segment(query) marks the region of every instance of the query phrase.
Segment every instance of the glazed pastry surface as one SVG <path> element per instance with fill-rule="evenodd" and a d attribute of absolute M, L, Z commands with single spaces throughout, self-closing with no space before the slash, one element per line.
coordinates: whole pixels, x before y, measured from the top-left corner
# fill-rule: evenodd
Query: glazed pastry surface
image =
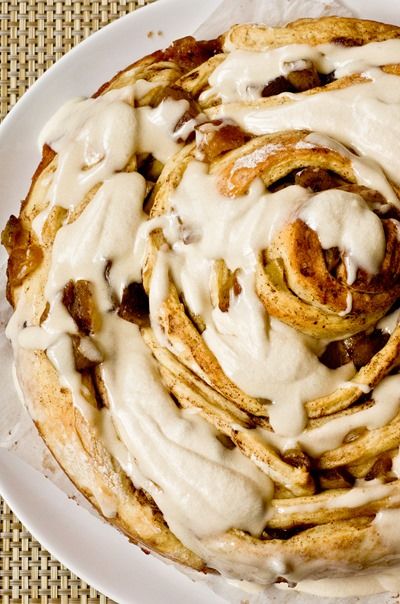
<path fill-rule="evenodd" d="M 18 378 L 32 417 L 45 442 L 75 484 L 109 520 L 140 545 L 189 567 L 266 585 L 379 570 L 399 556 L 400 540 L 393 533 L 400 500 L 400 377 L 398 370 L 400 343 L 399 308 L 400 286 L 400 28 L 374 22 L 332 17 L 297 21 L 283 28 L 239 24 L 213 42 L 199 42 L 187 37 L 125 69 L 89 99 L 75 99 L 60 109 L 40 134 L 44 154 L 18 218 L 11 217 L 1 238 L 9 253 L 8 297 L 15 310 L 7 331 L 13 345 Z"/>

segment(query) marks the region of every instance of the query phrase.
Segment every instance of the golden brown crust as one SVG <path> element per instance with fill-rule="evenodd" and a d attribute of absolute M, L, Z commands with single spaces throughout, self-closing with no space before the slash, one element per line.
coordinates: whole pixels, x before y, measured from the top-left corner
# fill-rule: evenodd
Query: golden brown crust
<path fill-rule="evenodd" d="M 354 18 L 321 17 L 318 21 L 318 26 L 314 28 L 315 20 L 307 18 L 297 20 L 281 28 L 274 28 L 263 25 L 238 25 L 232 28 L 224 37 L 224 44 L 238 48 L 255 51 L 261 51 L 290 44 L 308 44 L 313 46 L 328 43 L 334 43 L 345 46 L 358 46 L 372 42 L 376 42 L 400 37 L 400 27 L 369 20 L 362 20 Z"/>

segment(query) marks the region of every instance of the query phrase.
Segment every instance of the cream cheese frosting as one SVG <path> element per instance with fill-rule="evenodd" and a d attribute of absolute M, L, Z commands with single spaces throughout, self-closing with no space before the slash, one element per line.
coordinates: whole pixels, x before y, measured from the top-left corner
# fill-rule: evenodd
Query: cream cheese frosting
<path fill-rule="evenodd" d="M 261 98 L 264 86 L 270 81 L 294 71 L 298 71 L 307 68 L 312 63 L 320 73 L 327 74 L 334 73 L 335 78 L 339 78 L 356 73 L 365 73 L 369 68 L 382 66 L 397 62 L 400 50 L 400 40 L 392 39 L 381 42 L 374 42 L 358 47 L 344 47 L 337 44 L 323 44 L 315 46 L 311 46 L 304 44 L 292 44 L 263 52 L 257 52 L 233 48 L 226 56 L 225 60 L 216 67 L 209 79 L 210 88 L 203 93 L 203 100 L 215 96 L 225 103 L 239 100 L 244 101 L 255 100 Z"/>
<path fill-rule="evenodd" d="M 376 160 L 394 182 L 399 182 L 400 167 L 398 154 L 392 151 L 398 148 L 399 134 L 399 125 L 400 83 L 398 77 L 374 68 L 365 73 L 365 82 L 342 88 L 308 95 L 303 93 L 296 95 L 295 99 L 288 97 L 288 101 L 276 106 L 265 105 L 260 101 L 254 105 L 228 104 L 217 106 L 210 111 L 213 117 L 228 117 L 233 119 L 248 132 L 257 135 L 289 129 L 306 129 L 327 135 L 356 150 L 363 156 L 367 156 Z M 368 130 L 364 127 L 368 122 Z"/>

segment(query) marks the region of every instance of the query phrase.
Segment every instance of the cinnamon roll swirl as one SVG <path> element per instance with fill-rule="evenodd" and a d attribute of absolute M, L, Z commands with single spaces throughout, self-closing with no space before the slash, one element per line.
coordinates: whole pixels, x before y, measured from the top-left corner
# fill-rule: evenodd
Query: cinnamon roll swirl
<path fill-rule="evenodd" d="M 44 155 L 18 219 L 12 216 L 2 236 L 9 253 L 8 298 L 16 310 L 7 330 L 14 347 L 18 377 L 35 423 L 52 452 L 81 491 L 115 524 L 139 544 L 186 566 L 264 585 L 382 570 L 399 556 L 400 543 L 389 528 L 399 519 L 400 360 L 400 180 L 399 176 L 400 30 L 394 26 L 351 19 L 301 20 L 284 28 L 238 25 L 215 42 L 199 43 L 186 38 L 122 71 L 92 98 L 68 103 L 43 131 Z"/>

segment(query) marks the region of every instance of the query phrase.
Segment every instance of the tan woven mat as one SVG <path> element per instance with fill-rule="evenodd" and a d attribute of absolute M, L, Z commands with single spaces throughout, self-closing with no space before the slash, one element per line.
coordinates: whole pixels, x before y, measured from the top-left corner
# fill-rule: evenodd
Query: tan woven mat
<path fill-rule="evenodd" d="M 0 604 L 14 604 L 18 603 L 27 604 L 112 604 L 111 600 L 100 594 L 63 566 L 55 559 L 33 538 L 7 506 L 0 498 Z"/>
<path fill-rule="evenodd" d="M 25 91 L 40 75 L 73 46 L 77 44 L 93 32 L 112 21 L 153 0 L 118 1 L 102 0 L 14 0 L 8 1 L 0 0 L 0 121 Z M 0 497 L 0 604 L 112 604 L 110 600 L 86 584 L 60 564 L 34 539 Z"/>
<path fill-rule="evenodd" d="M 103 26 L 143 5 L 150 3 L 153 0 L 62 0 L 0 0 L 0 120 L 30 85 L 47 69 L 65 53 L 89 35 Z"/>

